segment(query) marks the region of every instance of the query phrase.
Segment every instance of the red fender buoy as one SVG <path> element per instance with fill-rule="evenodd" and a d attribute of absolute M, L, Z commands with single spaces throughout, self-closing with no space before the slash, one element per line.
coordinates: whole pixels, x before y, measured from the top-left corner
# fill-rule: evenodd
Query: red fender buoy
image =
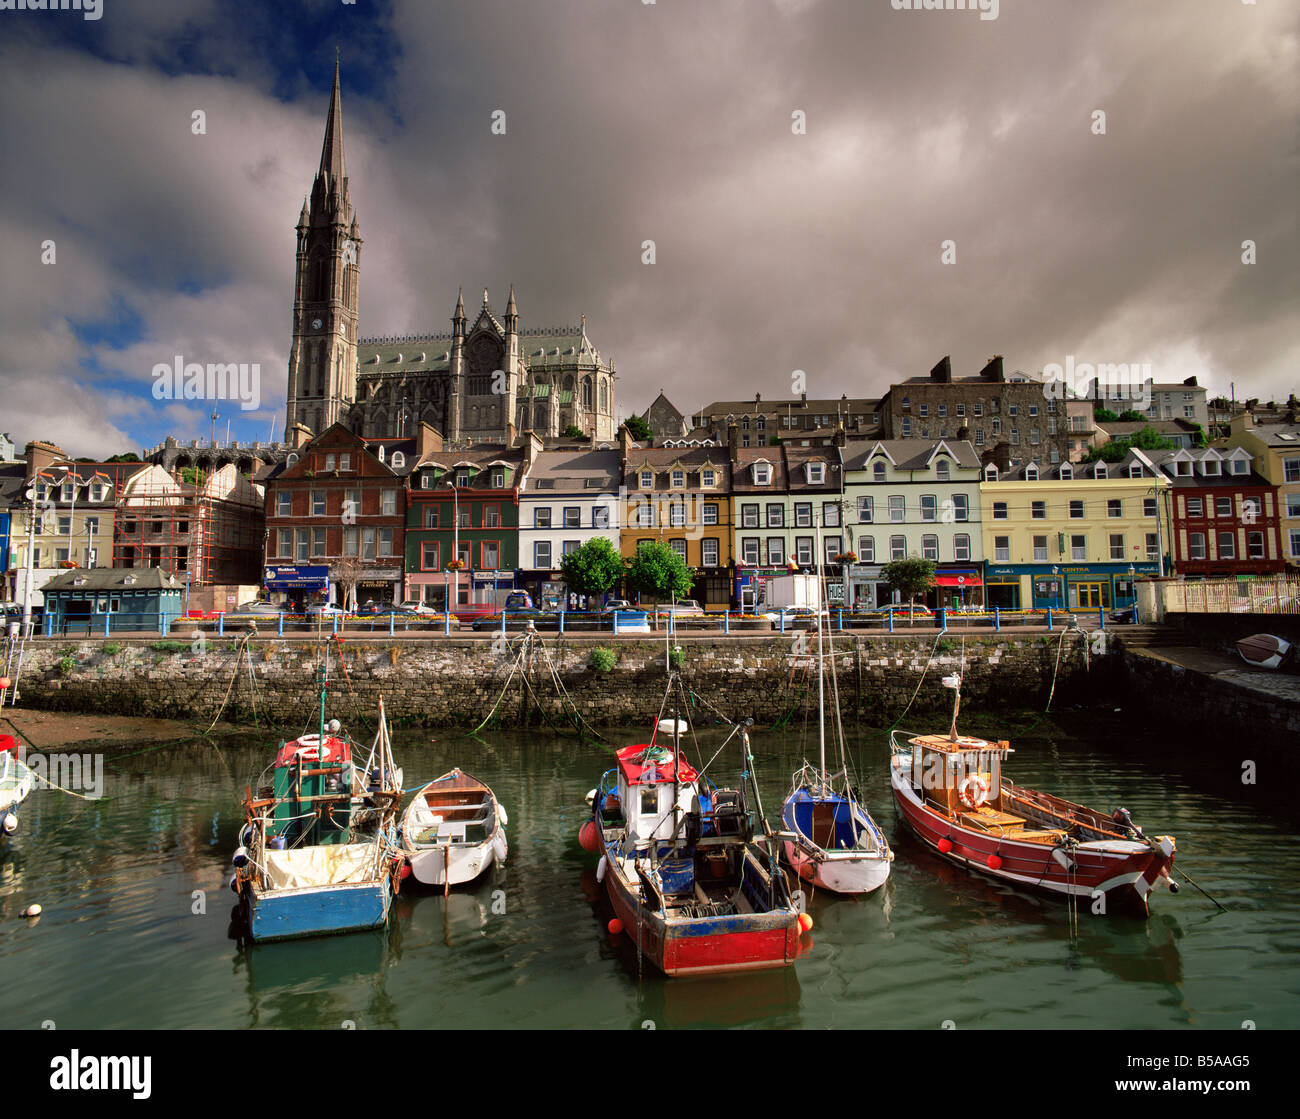
<path fill-rule="evenodd" d="M 950 839 L 944 837 L 939 840 L 937 846 L 940 853 L 946 854 L 951 852 L 953 848 L 953 844 Z"/>
<path fill-rule="evenodd" d="M 1001 869 L 1003 862 L 1002 858 L 998 854 L 994 854 L 989 857 L 987 864 L 988 868 L 995 871 Z"/>
<path fill-rule="evenodd" d="M 610 920 L 607 925 L 607 929 L 610 934 L 615 936 L 621 934 L 624 928 L 622 921 L 616 917 Z"/>
<path fill-rule="evenodd" d="M 579 843 L 583 850 L 593 854 L 599 850 L 599 845 L 597 827 L 594 819 L 590 819 L 582 825 L 579 835 Z"/>
<path fill-rule="evenodd" d="M 808 933 L 813 927 L 813 918 L 808 913 L 800 913 L 798 920 L 801 933 Z"/>

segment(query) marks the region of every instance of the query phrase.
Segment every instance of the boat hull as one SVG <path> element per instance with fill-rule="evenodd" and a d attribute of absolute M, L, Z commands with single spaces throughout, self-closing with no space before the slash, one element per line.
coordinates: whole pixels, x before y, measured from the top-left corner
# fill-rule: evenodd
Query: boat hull
<path fill-rule="evenodd" d="M 1174 859 L 1172 841 L 1151 844 L 1121 839 L 1082 843 L 1069 847 L 1018 841 L 965 828 L 922 805 L 896 759 L 891 766 L 891 782 L 897 806 L 909 830 L 942 859 L 1015 887 L 1064 900 L 1075 899 L 1097 915 L 1121 914 L 1145 918 L 1149 916 L 1149 895 L 1161 878 L 1167 878 Z M 939 847 L 942 840 L 951 845 L 947 851 Z M 1000 864 L 988 865 L 995 856 Z"/>
<path fill-rule="evenodd" d="M 604 886 L 612 908 L 639 952 L 665 975 L 672 977 L 731 974 L 792 966 L 800 952 L 799 913 L 792 907 L 768 913 L 747 913 L 705 918 L 667 917 L 646 907 L 637 888 L 613 865 L 602 838 L 600 851 L 605 860 Z"/>
<path fill-rule="evenodd" d="M 506 813 L 486 784 L 457 769 L 418 789 L 404 816 L 401 830 L 402 848 L 415 880 L 423 886 L 443 887 L 469 884 L 482 876 L 497 862 L 505 863 L 508 855 L 508 844 L 505 831 Z M 421 835 L 429 837 L 430 842 L 417 842 Z M 471 829 L 483 838 L 470 837 Z"/>
<path fill-rule="evenodd" d="M 246 884 L 242 895 L 249 934 L 253 941 L 273 941 L 353 932 L 383 927 L 387 921 L 393 895 L 392 877 L 387 875 L 379 881 L 264 891 L 254 884 Z"/>
<path fill-rule="evenodd" d="M 498 860 L 504 861 L 507 847 L 504 831 L 499 831 L 496 837 L 488 842 L 471 846 L 438 846 L 406 849 L 407 860 L 416 881 L 423 885 L 437 887 L 447 885 L 447 872 L 449 864 L 451 886 L 471 883 L 489 871 Z"/>
<path fill-rule="evenodd" d="M 782 820 L 787 833 L 800 837 L 783 839 L 783 854 L 786 862 L 803 880 L 818 888 L 841 894 L 866 894 L 879 889 L 888 880 L 892 855 L 879 830 L 860 806 L 840 796 L 820 797 L 802 788 L 785 801 L 782 811 Z M 800 826 L 799 809 L 807 810 L 811 806 L 814 811 L 824 808 L 836 812 L 851 813 L 854 827 L 843 836 L 848 845 L 858 837 L 869 837 L 876 845 L 875 849 L 824 847 L 812 841 L 804 827 Z"/>

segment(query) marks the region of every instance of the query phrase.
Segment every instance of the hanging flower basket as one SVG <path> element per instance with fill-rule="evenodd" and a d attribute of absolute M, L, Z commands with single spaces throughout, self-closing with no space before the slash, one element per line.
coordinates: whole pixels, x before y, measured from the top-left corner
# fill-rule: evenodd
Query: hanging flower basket
<path fill-rule="evenodd" d="M 59 567 L 66 569 L 76 569 L 79 565 L 74 561 L 66 560 L 59 563 Z"/>
<path fill-rule="evenodd" d="M 850 552 L 841 553 L 833 557 L 833 562 L 843 564 L 853 564 L 857 562 L 858 558 L 855 552 L 849 551 Z"/>
<path fill-rule="evenodd" d="M 459 571 L 463 569 L 465 565 L 463 561 L 456 559 L 448 562 L 447 566 L 447 570 L 452 571 Z"/>

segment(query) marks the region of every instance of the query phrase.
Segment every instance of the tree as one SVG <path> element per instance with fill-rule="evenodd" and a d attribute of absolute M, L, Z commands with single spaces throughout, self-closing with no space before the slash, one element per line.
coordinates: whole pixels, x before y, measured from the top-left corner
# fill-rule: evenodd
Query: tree
<path fill-rule="evenodd" d="M 1094 419 L 1098 422 L 1116 422 L 1119 418 L 1116 413 L 1097 404 L 1094 408 Z"/>
<path fill-rule="evenodd" d="M 1123 439 L 1115 439 L 1096 447 L 1091 448 L 1083 458 L 1083 462 L 1090 463 L 1100 460 L 1109 463 L 1121 462 L 1133 446 L 1143 450 L 1164 450 L 1173 449 L 1175 445 L 1172 441 L 1162 436 L 1148 424 L 1130 437 Z"/>
<path fill-rule="evenodd" d="M 1133 409 L 1129 409 L 1119 413 L 1118 420 L 1121 422 L 1142 422 L 1147 418 L 1143 413 Z"/>
<path fill-rule="evenodd" d="M 597 537 L 588 541 L 575 551 L 563 556 L 560 567 L 565 582 L 571 592 L 591 596 L 602 596 L 616 588 L 623 577 L 626 569 L 625 561 L 608 538 Z"/>
<path fill-rule="evenodd" d="M 653 440 L 653 433 L 647 421 L 642 417 L 634 415 L 625 421 L 624 425 L 634 440 L 639 443 Z"/>
<path fill-rule="evenodd" d="M 661 541 L 641 541 L 633 558 L 627 562 L 626 582 L 630 592 L 648 595 L 656 605 L 667 598 L 682 598 L 689 594 L 693 579 L 691 571 L 678 553 Z"/>
<path fill-rule="evenodd" d="M 882 566 L 881 577 L 890 587 L 908 598 L 909 602 L 914 608 L 916 595 L 923 593 L 934 585 L 936 562 L 913 555 L 900 560 L 896 560 Z M 909 609 L 909 625 L 913 623 L 912 612 Z"/>
<path fill-rule="evenodd" d="M 581 439 L 586 437 L 581 428 L 574 424 L 570 424 L 565 428 L 561 434 L 564 439 Z"/>
<path fill-rule="evenodd" d="M 335 579 L 339 600 L 337 604 L 348 613 L 356 613 L 355 589 L 365 571 L 365 565 L 359 556 L 344 556 L 332 564 L 331 573 Z"/>
<path fill-rule="evenodd" d="M 112 456 L 104 461 L 111 463 L 117 463 L 122 462 L 126 463 L 143 461 L 133 452 L 129 452 Z"/>

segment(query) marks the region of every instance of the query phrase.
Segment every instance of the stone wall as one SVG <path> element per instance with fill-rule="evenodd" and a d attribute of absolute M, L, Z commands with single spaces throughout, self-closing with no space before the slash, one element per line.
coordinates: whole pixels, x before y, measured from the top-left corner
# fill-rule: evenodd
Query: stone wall
<path fill-rule="evenodd" d="M 29 644 L 20 682 L 22 707 L 201 720 L 268 721 L 274 726 L 308 730 L 318 703 L 314 680 L 321 647 L 316 641 L 259 637 L 242 646 L 239 637 L 185 641 L 47 639 Z M 505 726 L 563 721 L 565 705 L 541 655 L 537 655 L 525 689 L 511 672 L 515 649 L 486 637 L 388 638 L 330 643 L 330 715 L 346 720 L 372 716 L 381 693 L 393 724 L 474 727 L 498 704 L 497 719 Z M 1055 634 L 966 636 L 963 710 L 985 712 L 1043 707 L 1056 677 L 1055 704 L 1101 686 L 1121 660 L 1111 636 L 1060 632 Z M 797 634 L 780 637 L 680 637 L 683 676 L 691 690 L 729 718 L 754 717 L 761 725 L 801 719 L 806 700 L 816 701 L 815 638 Z M 892 722 L 912 702 L 910 714 L 947 717 L 952 697 L 939 678 L 962 668 L 963 638 L 897 634 L 836 638 L 835 667 L 842 714 L 880 724 Z M 584 719 L 597 726 L 643 725 L 658 712 L 666 679 L 664 643 L 653 639 L 548 635 L 545 644 L 560 684 Z M 611 649 L 618 659 L 609 673 L 590 668 L 591 653 L 597 647 Z M 701 706 L 694 717 L 707 718 L 709 709 Z"/>

